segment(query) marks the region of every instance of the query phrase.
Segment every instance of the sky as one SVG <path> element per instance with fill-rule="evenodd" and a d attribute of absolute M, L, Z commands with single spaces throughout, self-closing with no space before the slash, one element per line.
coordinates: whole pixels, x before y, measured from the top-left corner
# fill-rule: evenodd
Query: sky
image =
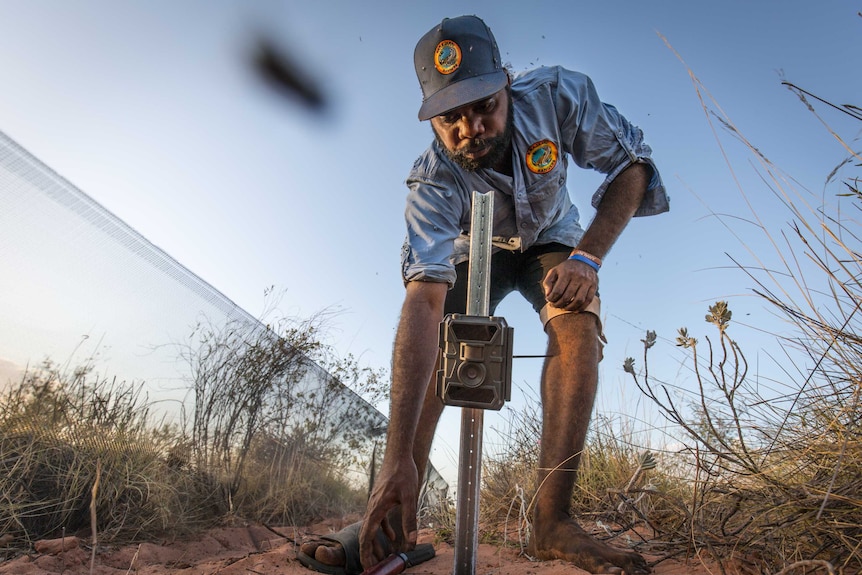
<path fill-rule="evenodd" d="M 749 201 L 775 230 L 790 218 L 776 207 L 741 146 L 719 128 L 726 150 L 720 147 L 689 76 L 695 74 L 738 130 L 803 187 L 820 196 L 829 173 L 847 153 L 781 80 L 788 80 L 832 102 L 862 104 L 862 78 L 855 65 L 862 50 L 862 4 L 843 1 L 624 1 L 548 3 L 448 0 L 434 2 L 226 1 L 0 0 L 0 130 L 255 317 L 267 309 L 265 290 L 275 288 L 282 313 L 302 317 L 330 309 L 329 339 L 335 348 L 374 368 L 387 367 L 403 294 L 400 267 L 406 174 L 431 139 L 430 127 L 416 119 L 421 96 L 411 63 L 416 40 L 444 17 L 473 13 L 483 18 L 495 34 L 505 63 L 516 73 L 540 65 L 560 65 L 589 74 L 602 98 L 643 129 L 671 198 L 670 213 L 633 221 L 606 259 L 600 275 L 605 331 L 610 341 L 602 365 L 598 409 L 645 419 L 655 416 L 621 368 L 625 356 L 641 357 L 644 330 L 655 330 L 666 345 L 658 362 L 670 381 L 681 374 L 680 352 L 671 345 L 679 326 L 706 332 L 703 315 L 714 301 L 727 299 L 753 347 L 771 345 L 762 332 L 776 320 L 729 257 L 745 257 L 751 244 L 741 245 Z M 253 46 L 263 38 L 305 70 L 328 98 L 324 111 L 314 111 L 263 84 L 249 63 Z M 515 355 L 542 354 L 546 340 L 529 306 L 514 294 L 496 310 L 515 328 Z M 460 415 L 452 408 L 445 415 L 431 459 L 447 478 L 456 474 Z M 540 359 L 515 359 L 513 406 L 537 395 Z M 589 199 L 602 177 L 571 167 L 569 191 L 588 223 Z M 848 142 L 859 136 L 859 123 L 826 108 L 818 110 Z M 506 429 L 506 411 L 485 419 L 489 429 Z"/>

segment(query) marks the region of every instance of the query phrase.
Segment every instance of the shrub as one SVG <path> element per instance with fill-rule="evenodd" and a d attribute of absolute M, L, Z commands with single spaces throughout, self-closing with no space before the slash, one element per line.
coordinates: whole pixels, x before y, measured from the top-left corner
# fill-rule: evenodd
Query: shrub
<path fill-rule="evenodd" d="M 732 313 L 726 301 L 719 301 L 709 308 L 706 320 L 718 331 L 714 339 L 704 335 L 701 342 L 682 327 L 677 334 L 677 344 L 688 353 L 687 364 L 696 382 L 696 392 L 683 398 L 648 372 L 648 354 L 656 342 L 656 333 L 646 333 L 642 371 L 630 357 L 623 367 L 681 433 L 683 449 L 677 463 L 689 469 L 684 477 L 691 482 L 692 497 L 684 501 L 685 524 L 663 531 L 677 547 L 703 548 L 722 562 L 734 557 L 771 571 L 788 563 L 852 571 L 862 569 L 862 432 L 859 395 L 862 390 L 862 341 L 860 337 L 862 297 L 862 248 L 855 216 L 860 208 L 859 178 L 854 172 L 840 181 L 841 171 L 862 168 L 862 159 L 830 129 L 849 154 L 826 180 L 841 189 L 819 202 L 751 145 L 720 112 L 709 107 L 708 112 L 745 145 L 760 168 L 763 181 L 792 219 L 788 231 L 779 233 L 765 226 L 756 212 L 749 219 L 762 236 L 757 250 L 745 245 L 753 264 L 736 262 L 754 284 L 753 291 L 793 328 L 789 334 L 775 334 L 785 357 L 775 359 L 775 375 L 769 378 L 752 374 L 742 346 L 730 334 Z M 810 93 L 785 82 L 816 115 Z M 862 121 L 856 107 L 844 106 L 849 117 Z"/>

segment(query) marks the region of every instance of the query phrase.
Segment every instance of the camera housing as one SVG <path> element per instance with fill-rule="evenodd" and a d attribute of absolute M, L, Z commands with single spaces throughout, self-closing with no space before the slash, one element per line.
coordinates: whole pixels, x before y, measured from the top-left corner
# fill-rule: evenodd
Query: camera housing
<path fill-rule="evenodd" d="M 448 314 L 440 324 L 439 344 L 441 351 L 441 368 L 437 373 L 437 394 L 445 405 L 498 410 L 511 398 L 511 382 L 513 330 L 502 317 L 471 316 L 460 314 Z"/>

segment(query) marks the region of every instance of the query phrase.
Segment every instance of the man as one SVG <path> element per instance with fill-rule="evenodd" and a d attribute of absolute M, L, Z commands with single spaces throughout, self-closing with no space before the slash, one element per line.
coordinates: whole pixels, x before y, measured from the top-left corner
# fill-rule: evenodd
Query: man
<path fill-rule="evenodd" d="M 410 549 L 416 544 L 419 479 L 424 475 L 435 430 L 443 405 L 436 395 L 435 374 L 438 364 L 438 326 L 446 313 L 465 313 L 472 191 L 494 191 L 494 252 L 491 266 L 490 311 L 511 291 L 519 291 L 537 311 L 548 336 L 548 357 L 542 371 L 543 424 L 538 488 L 528 552 L 541 559 L 563 559 L 594 573 L 646 573 L 649 569 L 640 554 L 600 544 L 585 533 L 570 514 L 572 491 L 596 392 L 603 337 L 599 317 L 598 272 L 608 251 L 633 216 L 658 214 L 670 209 L 666 193 L 640 130 L 599 99 L 588 77 L 557 67 L 540 68 L 512 78 L 504 68 L 493 35 L 483 21 L 473 15 L 444 20 L 419 40 L 414 53 L 415 69 L 424 95 L 418 119 L 429 120 L 436 139 L 416 162 L 407 180 L 407 236 L 402 253 L 402 270 L 406 291 L 393 352 L 390 420 L 385 455 L 359 533 L 359 560 L 368 569 L 395 548 Z M 568 160 L 608 175 L 591 200 L 597 214 L 585 231 L 565 186 Z M 352 552 L 351 544 L 339 539 L 340 544 L 306 543 L 301 551 L 327 565 L 344 565 Z"/>

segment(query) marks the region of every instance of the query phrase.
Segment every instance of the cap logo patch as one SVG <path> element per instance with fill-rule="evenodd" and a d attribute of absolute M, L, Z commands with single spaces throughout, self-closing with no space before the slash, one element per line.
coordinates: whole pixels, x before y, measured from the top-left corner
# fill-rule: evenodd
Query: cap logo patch
<path fill-rule="evenodd" d="M 531 145 L 527 151 L 526 158 L 527 167 L 534 173 L 539 174 L 544 174 L 551 171 L 555 167 L 558 157 L 558 152 L 556 144 L 549 140 L 542 140 Z"/>
<path fill-rule="evenodd" d="M 447 75 L 456 71 L 460 65 L 462 60 L 462 53 L 458 44 L 451 40 L 443 40 L 437 45 L 434 55 L 434 60 L 435 68 L 442 74 Z"/>

